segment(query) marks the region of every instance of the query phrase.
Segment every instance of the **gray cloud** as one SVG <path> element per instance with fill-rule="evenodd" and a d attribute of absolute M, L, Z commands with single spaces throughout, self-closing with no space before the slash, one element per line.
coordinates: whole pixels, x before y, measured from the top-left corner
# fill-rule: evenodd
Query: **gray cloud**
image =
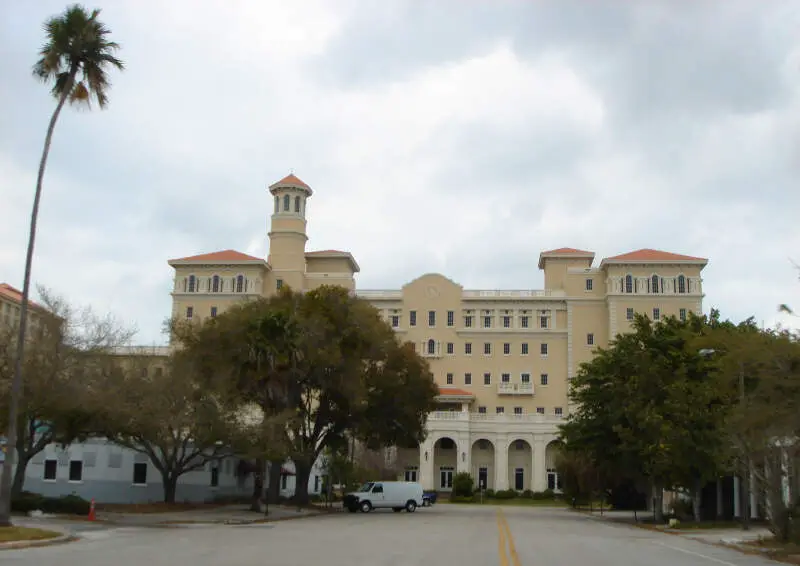
<path fill-rule="evenodd" d="M 540 250 L 569 246 L 592 249 L 601 257 L 647 246 L 709 257 L 705 300 L 735 319 L 753 314 L 771 324 L 778 321 L 775 306 L 799 295 L 790 257 L 799 259 L 800 233 L 793 217 L 800 200 L 796 189 L 800 168 L 800 17 L 791 0 L 674 3 L 665 1 L 464 1 L 241 3 L 235 11 L 218 1 L 158 3 L 159 19 L 151 18 L 156 2 L 111 2 L 102 14 L 122 45 L 128 71 L 115 76 L 110 108 L 103 112 L 63 112 L 47 172 L 34 278 L 77 302 L 112 311 L 140 327 L 140 341 L 161 340 L 161 321 L 169 314 L 171 274 L 166 259 L 227 248 L 265 255 L 271 201 L 266 187 L 292 169 L 316 190 L 309 207 L 309 249 L 339 248 L 352 251 L 362 267 L 360 287 L 398 287 L 425 272 L 439 271 L 468 287 L 536 288 L 544 284 L 536 266 Z M 45 87 L 30 78 L 44 18 L 63 9 L 62 2 L 6 5 L 0 27 L 2 87 L 0 129 L 0 279 L 18 285 L 22 278 L 27 217 L 46 123 L 54 104 Z"/>

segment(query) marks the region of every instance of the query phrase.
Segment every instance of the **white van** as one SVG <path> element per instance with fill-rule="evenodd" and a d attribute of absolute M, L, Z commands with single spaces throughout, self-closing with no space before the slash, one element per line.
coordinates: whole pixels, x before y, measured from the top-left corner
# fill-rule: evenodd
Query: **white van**
<path fill-rule="evenodd" d="M 343 506 L 351 512 L 361 511 L 366 513 L 374 509 L 389 508 L 398 513 L 404 509 L 409 513 L 413 513 L 417 507 L 423 505 L 423 489 L 421 484 L 414 482 L 382 481 L 380 482 L 368 482 L 360 487 L 358 491 L 346 494 L 343 499 Z"/>

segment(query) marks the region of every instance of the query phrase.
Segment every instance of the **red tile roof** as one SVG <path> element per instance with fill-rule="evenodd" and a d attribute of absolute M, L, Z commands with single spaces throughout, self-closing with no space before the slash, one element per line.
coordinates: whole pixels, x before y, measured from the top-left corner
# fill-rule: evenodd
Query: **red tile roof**
<path fill-rule="evenodd" d="M 230 249 L 221 251 L 180 258 L 169 260 L 168 263 L 177 262 L 219 263 L 232 262 L 249 262 L 253 261 L 264 262 L 263 258 L 258 257 L 246 254 Z"/>
<path fill-rule="evenodd" d="M 273 187 L 285 185 L 298 186 L 308 189 L 311 187 L 308 185 L 293 174 L 291 174 L 271 185 Z"/>
<path fill-rule="evenodd" d="M 538 265 L 539 269 L 544 269 L 544 261 L 546 257 L 573 256 L 576 258 L 582 258 L 593 260 L 595 255 L 594 252 L 572 248 L 566 247 L 540 252 Z"/>
<path fill-rule="evenodd" d="M 6 283 L 2 283 L 0 286 L 0 295 L 13 302 L 21 305 L 22 299 L 22 291 Z M 29 299 L 28 303 L 31 308 L 46 310 L 44 307 Z"/>
<path fill-rule="evenodd" d="M 589 255 L 594 255 L 594 252 L 576 249 L 574 248 L 565 247 L 552 250 L 542 252 L 542 254 L 561 254 L 566 255 L 570 254 Z"/>
<path fill-rule="evenodd" d="M 449 387 L 439 387 L 439 396 L 465 396 L 474 397 L 474 394 L 468 391 L 461 389 Z"/>
<path fill-rule="evenodd" d="M 315 251 L 306 252 L 305 256 L 336 254 L 350 255 L 349 252 L 342 251 L 338 250 L 319 250 Z"/>
<path fill-rule="evenodd" d="M 697 257 L 650 249 L 640 249 L 628 253 L 606 258 L 602 261 L 625 262 L 623 261 L 644 262 L 708 262 L 706 258 Z"/>

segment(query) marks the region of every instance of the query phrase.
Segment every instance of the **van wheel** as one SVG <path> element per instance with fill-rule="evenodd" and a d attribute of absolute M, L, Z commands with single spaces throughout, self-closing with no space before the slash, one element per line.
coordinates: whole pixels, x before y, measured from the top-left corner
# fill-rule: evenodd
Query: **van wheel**
<path fill-rule="evenodd" d="M 391 509 L 395 512 L 400 512 L 404 509 L 401 507 L 394 507 Z"/>
<path fill-rule="evenodd" d="M 372 510 L 372 506 L 370 502 L 368 501 L 364 501 L 360 504 L 360 508 L 362 512 L 367 513 L 371 511 Z"/>
<path fill-rule="evenodd" d="M 407 512 L 412 513 L 416 511 L 417 505 L 415 501 L 411 500 L 409 500 L 406 504 L 405 508 Z"/>

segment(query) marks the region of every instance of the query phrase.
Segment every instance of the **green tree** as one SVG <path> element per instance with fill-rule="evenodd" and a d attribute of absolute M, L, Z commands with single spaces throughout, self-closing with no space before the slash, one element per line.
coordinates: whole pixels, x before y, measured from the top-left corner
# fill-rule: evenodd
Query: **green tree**
<path fill-rule="evenodd" d="M 454 476 L 453 481 L 452 495 L 459 497 L 472 497 L 474 492 L 475 482 L 471 475 L 467 472 L 460 472 Z"/>
<path fill-rule="evenodd" d="M 90 407 L 95 402 L 97 390 L 94 386 L 104 371 L 103 355 L 129 341 L 134 333 L 110 317 L 100 317 L 88 308 L 76 308 L 40 287 L 40 303 L 27 333 L 27 354 L 24 367 L 28 392 L 20 401 L 17 410 L 17 432 L 14 446 L 18 461 L 12 483 L 12 496 L 17 497 L 23 490 L 26 470 L 30 461 L 52 443 L 67 445 L 94 432 L 98 426 L 98 420 Z M 10 406 L 16 351 L 16 327 L 0 327 L 0 410 L 7 410 Z"/>
<path fill-rule="evenodd" d="M 296 498 L 299 504 L 308 503 L 308 481 L 313 463 L 330 444 L 338 445 L 349 435 L 372 448 L 393 445 L 410 445 L 424 439 L 426 417 L 438 392 L 427 364 L 408 347 L 398 344 L 393 332 L 372 306 L 340 287 L 323 286 L 306 293 L 297 293 L 287 289 L 275 297 L 241 304 L 197 328 L 179 327 L 175 337 L 183 344 L 184 355 L 191 357 L 209 380 L 230 379 L 242 400 L 249 400 L 261 406 L 266 415 L 289 411 L 285 431 L 289 457 L 295 465 L 297 483 Z"/>
<path fill-rule="evenodd" d="M 209 462 L 216 462 L 232 453 L 231 444 L 232 431 L 246 429 L 249 423 L 242 421 L 242 415 L 232 410 L 223 395 L 198 383 L 190 368 L 179 357 L 171 357 L 165 361 L 149 359 L 143 356 L 129 356 L 118 359 L 108 374 L 101 406 L 94 408 L 105 420 L 105 436 L 113 442 L 147 456 L 161 476 L 165 503 L 174 503 L 178 479 L 184 474 L 204 468 Z"/>
<path fill-rule="evenodd" d="M 52 85 L 51 91 L 57 102 L 48 126 L 38 171 L 31 216 L 23 286 L 14 378 L 10 394 L 9 421 L 6 431 L 9 446 L 16 446 L 18 405 L 22 394 L 24 361 L 31 275 L 37 223 L 45 168 L 56 123 L 63 107 L 66 102 L 89 105 L 93 97 L 101 109 L 109 102 L 107 92 L 110 85 L 107 70 L 112 67 L 122 70 L 124 66 L 122 61 L 114 56 L 119 45 L 107 39 L 111 31 L 98 19 L 101 10 L 93 10 L 90 15 L 82 6 L 76 4 L 67 8 L 63 14 L 49 18 L 44 25 L 46 40 L 40 52 L 40 58 L 33 67 L 34 76 Z M 10 450 L 3 464 L 0 482 L 0 525 L 10 525 L 11 474 L 13 469 L 15 454 Z"/>
<path fill-rule="evenodd" d="M 724 437 L 721 433 L 728 404 L 724 389 L 718 386 L 717 375 L 696 348 L 695 341 L 706 322 L 694 316 L 684 323 L 670 317 L 656 324 L 642 316 L 636 316 L 631 333 L 618 336 L 608 349 L 601 349 L 594 360 L 583 365 L 573 383 L 571 398 L 579 407 L 561 430 L 566 443 L 585 453 L 604 471 L 635 480 L 646 479 L 651 484 L 657 521 L 663 520 L 662 497 L 664 489 L 688 488 L 696 498 L 695 511 L 699 514 L 700 489 L 705 482 L 717 476 L 726 458 Z"/>

